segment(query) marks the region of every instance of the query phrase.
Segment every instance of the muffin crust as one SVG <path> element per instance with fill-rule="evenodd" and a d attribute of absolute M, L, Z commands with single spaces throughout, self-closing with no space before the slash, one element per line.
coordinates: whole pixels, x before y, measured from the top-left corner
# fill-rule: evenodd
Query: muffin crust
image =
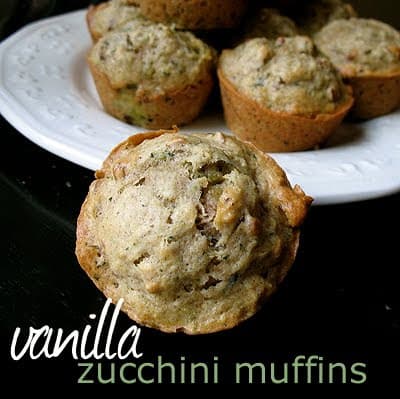
<path fill-rule="evenodd" d="M 87 24 L 93 40 L 95 42 L 109 32 L 119 28 L 120 27 L 130 21 L 139 19 L 143 19 L 140 9 L 133 3 L 130 4 L 123 0 L 110 0 L 110 1 L 102 3 L 96 6 L 92 5 L 89 7 L 87 15 Z"/>
<path fill-rule="evenodd" d="M 137 124 L 149 128 L 166 128 L 191 122 L 198 115 L 205 103 L 213 85 L 214 51 L 191 33 L 177 31 L 172 27 L 161 24 L 134 21 L 127 24 L 117 31 L 110 33 L 97 42 L 89 54 L 88 61 L 103 105 L 110 114 L 129 123 Z"/>
<path fill-rule="evenodd" d="M 273 160 L 252 146 L 221 134 L 185 136 L 161 131 L 134 136 L 114 149 L 93 181 L 78 220 L 76 253 L 81 265 L 98 287 L 114 301 L 125 298 L 124 309 L 130 317 L 142 324 L 169 332 L 182 331 L 191 334 L 207 333 L 231 328 L 255 313 L 262 303 L 275 289 L 293 263 L 298 244 L 299 230 L 311 201 L 298 187 L 291 188 L 283 172 Z"/>
<path fill-rule="evenodd" d="M 247 9 L 248 4 L 248 0 L 137 0 L 140 6 L 142 13 L 148 18 L 156 22 L 171 23 L 180 29 L 202 30 L 231 28 L 237 26 L 240 22 Z"/>
<path fill-rule="evenodd" d="M 351 114 L 358 119 L 367 119 L 387 114 L 400 106 L 400 33 L 389 25 L 375 20 L 354 18 L 349 20 L 340 20 L 330 23 L 315 36 L 316 43 L 322 52 L 326 54 L 348 83 L 352 86 L 355 99 L 355 104 Z"/>
<path fill-rule="evenodd" d="M 315 36 L 315 41 L 320 50 L 325 53 L 344 76 L 365 75 L 376 73 L 391 73 L 400 71 L 400 34 L 397 30 L 386 24 L 377 20 L 369 19 L 354 18 L 347 20 L 340 20 L 334 21 L 328 25 Z"/>
<path fill-rule="evenodd" d="M 316 50 L 310 38 L 300 36 L 290 38 L 279 38 L 273 42 L 260 38 L 253 39 L 244 43 L 233 50 L 224 51 L 220 60 L 220 67 L 225 77 L 231 81 L 239 91 L 271 110 L 274 111 L 306 116 L 313 116 L 324 113 L 332 113 L 341 104 L 347 100 L 347 93 L 340 77 L 328 59 Z"/>

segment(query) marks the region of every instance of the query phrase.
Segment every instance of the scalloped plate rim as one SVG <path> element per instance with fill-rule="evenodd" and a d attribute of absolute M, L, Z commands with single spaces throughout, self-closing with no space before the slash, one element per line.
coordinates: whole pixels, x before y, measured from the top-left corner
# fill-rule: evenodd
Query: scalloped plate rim
<path fill-rule="evenodd" d="M 93 104 L 84 104 L 83 98 L 79 99 L 79 90 L 72 84 L 75 77 L 69 75 L 64 79 L 71 84 L 70 92 L 80 100 L 86 109 L 78 112 L 80 120 L 73 121 L 76 115 L 69 116 L 76 126 L 86 125 L 85 118 L 101 117 L 101 122 L 113 129 L 113 135 L 99 135 L 103 140 L 98 149 L 88 144 L 89 136 L 84 138 L 74 131 L 75 138 L 70 136 L 66 130 L 66 124 L 62 113 L 52 121 L 45 123 L 43 117 L 28 111 L 26 103 L 17 97 L 15 88 L 10 89 L 5 82 L 7 78 L 6 65 L 8 52 L 19 47 L 24 40 L 28 42 L 33 35 L 45 27 L 62 26 L 62 22 L 76 24 L 77 29 L 76 33 L 66 32 L 72 35 L 77 35 L 85 31 L 86 38 L 80 43 L 81 47 L 72 50 L 71 56 L 90 47 L 90 39 L 84 24 L 85 9 L 41 20 L 27 25 L 0 43 L 0 111 L 5 119 L 27 138 L 44 149 L 81 166 L 94 170 L 101 166 L 102 161 L 113 146 L 126 137 L 144 129 L 129 126 L 107 115 L 101 108 L 93 88 L 93 82 L 84 82 L 86 94 L 93 97 Z M 299 184 L 315 199 L 315 203 L 321 205 L 337 204 L 372 199 L 400 192 L 400 118 L 400 110 L 376 120 L 357 125 L 358 130 L 360 126 L 370 133 L 367 140 L 360 145 L 382 145 L 386 151 L 385 145 L 390 146 L 379 135 L 387 135 L 387 140 L 394 140 L 390 131 L 393 126 L 397 133 L 395 145 L 388 148 L 391 158 L 386 159 L 389 166 L 373 165 L 373 159 L 360 160 L 361 164 L 374 170 L 373 173 L 363 175 L 362 170 L 357 171 L 357 165 L 344 162 L 335 170 L 335 165 L 331 166 L 328 173 L 319 170 L 325 166 L 322 161 L 332 156 L 336 153 L 348 156 L 352 153 L 352 146 L 303 153 L 285 154 L 271 154 L 288 173 L 289 180 L 294 184 Z M 193 124 L 193 130 L 201 132 L 203 121 L 207 131 L 215 130 L 229 132 L 227 128 L 216 118 L 213 126 L 213 119 L 207 120 L 204 116 Z M 297 173 L 303 158 L 309 162 L 314 162 L 317 173 L 307 177 Z M 78 66 L 71 64 L 71 58 L 65 62 L 72 69 Z M 350 171 L 354 172 L 359 178 L 351 178 Z M 182 130 L 183 132 L 192 130 L 189 125 Z M 334 178 L 335 173 L 343 178 Z M 371 136 L 371 129 L 377 130 Z M 355 154 L 358 148 L 354 144 Z M 45 87 L 44 93 L 50 89 Z M 87 74 L 87 70 L 80 72 Z"/>

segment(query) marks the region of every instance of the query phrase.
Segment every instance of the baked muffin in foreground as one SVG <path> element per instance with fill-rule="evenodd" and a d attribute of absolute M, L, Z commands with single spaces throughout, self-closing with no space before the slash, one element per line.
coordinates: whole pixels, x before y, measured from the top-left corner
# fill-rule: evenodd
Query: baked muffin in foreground
<path fill-rule="evenodd" d="M 341 122 L 352 105 L 353 100 L 348 88 L 344 85 L 340 76 L 328 59 L 317 51 L 311 39 L 307 37 L 298 36 L 290 38 L 279 38 L 273 42 L 263 38 L 252 39 L 231 50 L 225 50 L 220 58 L 218 72 L 226 122 L 229 128 L 240 138 L 252 142 L 263 151 L 276 152 L 298 151 L 310 149 L 324 142 Z"/>
<path fill-rule="evenodd" d="M 249 0 L 137 0 L 138 3 L 144 16 L 156 22 L 168 23 L 174 24 L 179 29 L 202 30 L 231 28 L 237 26 L 241 21 L 247 9 Z"/>
<path fill-rule="evenodd" d="M 90 6 L 87 13 L 87 23 L 93 42 L 95 42 L 109 32 L 116 29 L 130 21 L 143 18 L 141 14 L 138 6 L 133 3 L 129 4 L 126 0 L 110 0 L 110 1 Z"/>
<path fill-rule="evenodd" d="M 332 21 L 340 19 L 349 19 L 357 16 L 357 14 L 353 7 L 348 3 L 344 2 L 341 0 L 312 0 L 308 1 L 304 1 L 302 5 L 297 8 L 296 22 L 301 30 L 304 34 L 312 36 L 326 25 Z"/>
<path fill-rule="evenodd" d="M 88 63 L 100 97 L 106 111 L 117 118 L 126 122 L 148 128 L 170 128 L 174 125 L 182 125 L 193 121 L 200 113 L 211 91 L 213 84 L 213 73 L 215 62 L 215 51 L 189 32 L 181 32 L 162 24 L 132 21 L 117 31 L 111 32 L 99 40 L 88 55 Z"/>
<path fill-rule="evenodd" d="M 299 34 L 299 30 L 293 20 L 286 16 L 280 14 L 278 10 L 269 8 L 263 8 L 258 10 L 246 21 L 241 39 L 242 40 L 250 39 L 251 38 L 264 37 L 272 40 L 282 36 L 287 37 L 295 36 Z"/>
<path fill-rule="evenodd" d="M 107 158 L 91 186 L 78 218 L 76 253 L 80 264 L 99 289 L 115 302 L 124 297 L 124 311 L 138 323 L 167 332 L 184 332 L 190 334 L 210 333 L 231 328 L 253 315 L 275 290 L 293 263 L 298 246 L 299 230 L 311 201 L 298 186 L 292 189 L 283 171 L 273 160 L 250 144 L 220 134 L 197 134 L 189 136 L 161 131 L 135 135 L 116 147 Z"/>
<path fill-rule="evenodd" d="M 375 117 L 389 113 L 400 105 L 400 34 L 397 30 L 382 22 L 370 19 L 353 18 L 349 20 L 342 20 L 334 21 L 321 30 L 315 37 L 315 42 L 321 51 L 326 54 L 345 79 L 353 88 L 355 99 L 355 103 L 352 113 L 356 118 L 366 119 Z"/>

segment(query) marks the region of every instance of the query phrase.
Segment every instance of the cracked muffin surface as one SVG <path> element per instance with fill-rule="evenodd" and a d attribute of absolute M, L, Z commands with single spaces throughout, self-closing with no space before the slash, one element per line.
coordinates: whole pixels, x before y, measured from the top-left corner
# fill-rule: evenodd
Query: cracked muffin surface
<path fill-rule="evenodd" d="M 193 82 L 204 68 L 209 68 L 213 63 L 213 50 L 190 32 L 180 32 L 171 27 L 162 24 L 134 21 L 123 26 L 120 30 L 110 33 L 101 39 L 92 49 L 89 56 L 90 62 L 102 71 L 108 78 L 113 88 L 134 87 L 138 90 L 153 94 L 170 90 L 178 90 Z"/>
<path fill-rule="evenodd" d="M 311 201 L 298 187 L 292 189 L 284 173 L 274 161 L 251 145 L 221 134 L 183 135 L 176 133 L 155 132 L 133 136 L 113 150 L 92 184 L 78 220 L 76 253 L 80 264 L 97 286 L 114 301 L 124 297 L 124 309 L 131 318 L 142 324 L 169 332 L 182 331 L 191 334 L 207 333 L 227 329 L 252 316 L 284 277 L 294 260 L 298 244 L 299 230 Z"/>
<path fill-rule="evenodd" d="M 128 123 L 142 126 L 150 129 L 169 128 L 175 125 L 184 125 L 194 120 L 202 110 L 211 91 L 214 81 L 213 73 L 215 62 L 215 51 L 199 39 L 189 32 L 176 31 L 173 27 L 147 21 L 135 20 L 102 37 L 90 51 L 88 57 L 88 63 L 101 100 L 106 111 L 115 117 Z"/>
<path fill-rule="evenodd" d="M 264 38 L 251 39 L 232 50 L 225 50 L 220 59 L 219 66 L 224 75 L 239 91 L 271 110 L 277 112 L 282 112 L 299 115 L 311 116 L 326 113 L 332 113 L 342 104 L 348 100 L 348 93 L 339 75 L 327 57 L 318 52 L 310 38 L 302 36 L 285 38 L 281 37 L 272 42 Z"/>
<path fill-rule="evenodd" d="M 96 41 L 111 31 L 117 29 L 126 23 L 130 21 L 143 19 L 143 17 L 138 6 L 133 3 L 129 3 L 124 0 L 110 0 L 110 1 L 98 4 L 97 6 L 90 6 L 87 15 L 87 24 L 93 40 Z"/>
<path fill-rule="evenodd" d="M 371 19 L 354 18 L 347 20 L 339 20 L 332 22 L 319 32 L 315 37 L 316 43 L 320 50 L 329 57 L 332 62 L 341 72 L 346 77 L 373 74 L 378 72 L 382 74 L 396 72 L 400 73 L 400 34 L 396 29 L 385 23 Z"/>
<path fill-rule="evenodd" d="M 400 106 L 400 34 L 396 29 L 385 23 L 371 19 L 353 18 L 349 20 L 341 20 L 333 21 L 321 30 L 315 37 L 316 44 L 322 52 L 327 55 L 345 79 L 352 87 L 355 99 L 355 103 L 351 113 L 356 119 L 369 119 L 390 113 Z"/>

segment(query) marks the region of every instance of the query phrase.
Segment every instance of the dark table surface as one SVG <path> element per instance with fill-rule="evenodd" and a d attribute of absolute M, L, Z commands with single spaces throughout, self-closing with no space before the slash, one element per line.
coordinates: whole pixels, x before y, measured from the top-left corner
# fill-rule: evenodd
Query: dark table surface
<path fill-rule="evenodd" d="M 368 366 L 368 384 L 394 384 L 399 375 L 400 335 L 400 306 L 399 281 L 397 277 L 399 236 L 397 230 L 399 223 L 400 194 L 383 199 L 337 206 L 313 207 L 304 227 L 301 246 L 296 263 L 279 291 L 255 317 L 232 330 L 208 336 L 167 335 L 144 327 L 140 344 L 146 360 L 163 353 L 166 359 L 179 361 L 181 356 L 198 361 L 205 361 L 214 355 L 219 356 L 221 368 L 220 382 L 234 382 L 228 371 L 230 363 L 238 361 L 280 362 L 291 361 L 298 354 L 323 356 L 327 361 L 362 362 Z M 105 300 L 79 267 L 74 254 L 76 217 L 93 176 L 92 172 L 61 159 L 32 144 L 1 118 L 0 127 L 2 138 L 0 164 L 0 216 L 2 231 L 0 242 L 0 345 L 2 358 L 7 366 L 3 369 L 2 382 L 19 381 L 41 384 L 51 378 L 59 384 L 76 384 L 80 371 L 70 353 L 55 359 L 11 361 L 10 344 L 15 327 L 21 327 L 25 334 L 29 326 L 38 328 L 45 325 L 70 331 L 83 328 L 89 321 L 88 314 L 101 312 Z M 122 314 L 117 326 L 117 337 L 133 323 Z"/>

